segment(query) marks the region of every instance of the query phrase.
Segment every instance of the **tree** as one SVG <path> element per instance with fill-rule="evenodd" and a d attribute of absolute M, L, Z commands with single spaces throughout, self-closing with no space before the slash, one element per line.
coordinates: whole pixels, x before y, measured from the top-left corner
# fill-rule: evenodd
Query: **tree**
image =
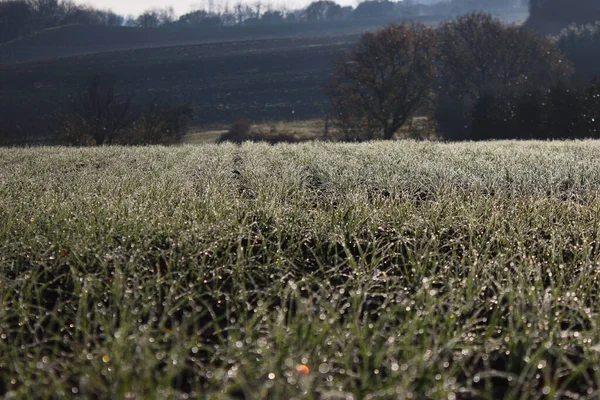
<path fill-rule="evenodd" d="M 110 144 L 114 141 L 118 133 L 132 123 L 131 108 L 131 97 L 119 98 L 115 93 L 112 85 L 96 76 L 89 83 L 86 91 L 79 94 L 71 103 L 63 125 L 67 139 L 73 144 L 82 145 L 93 144 L 97 145 Z"/>
<path fill-rule="evenodd" d="M 394 11 L 395 7 L 395 3 L 391 1 L 387 0 L 370 0 L 359 3 L 355 10 L 353 14 L 355 18 L 362 19 L 381 18 L 385 17 L 389 17 Z"/>
<path fill-rule="evenodd" d="M 182 140 L 193 117 L 194 112 L 190 105 L 169 106 L 159 103 L 157 98 L 150 103 L 145 111 L 132 123 L 130 129 L 121 137 L 120 144 L 139 145 L 145 145 L 156 144 L 169 145 L 178 143 Z"/>
<path fill-rule="evenodd" d="M 600 21 L 595 23 L 583 26 L 572 26 L 562 31 L 558 38 L 558 45 L 566 54 L 573 63 L 578 75 L 585 80 L 590 80 L 597 76 L 600 76 Z"/>
<path fill-rule="evenodd" d="M 348 140 L 356 141 L 380 138 L 388 140 L 423 106 L 427 103 L 435 77 L 434 61 L 436 56 L 437 40 L 435 31 L 421 24 L 409 25 L 404 23 L 400 25 L 391 25 L 376 33 L 365 33 L 355 48 L 346 56 L 341 58 L 335 69 L 328 91 L 337 124 Z"/>
<path fill-rule="evenodd" d="M 148 10 L 138 16 L 136 23 L 137 26 L 143 28 L 156 28 L 163 25 L 174 22 L 175 20 L 174 12 L 173 8 L 166 8 L 164 9 L 154 9 Z"/>
<path fill-rule="evenodd" d="M 558 81 L 569 77 L 572 73 L 572 68 L 564 55 L 552 41 L 542 36 L 514 26 L 506 26 L 499 20 L 488 14 L 472 13 L 446 23 L 439 28 L 440 52 L 440 88 L 443 93 L 456 98 L 462 98 L 466 96 L 479 97 L 483 91 L 501 87 L 548 88 Z"/>
<path fill-rule="evenodd" d="M 29 5 L 22 1 L 7 1 L 5 2 L 0 2 L 0 43 L 11 40 L 27 32 L 27 26 L 31 21 L 33 15 L 33 11 Z"/>
<path fill-rule="evenodd" d="M 446 137 L 463 138 L 471 138 L 472 133 L 469 120 L 477 110 L 473 108 L 484 95 L 489 97 L 489 93 L 502 93 L 507 103 L 525 91 L 545 91 L 560 81 L 568 79 L 572 73 L 572 68 L 564 55 L 550 39 L 518 27 L 503 25 L 501 21 L 488 14 L 472 13 L 446 23 L 439 28 L 440 55 L 438 62 L 439 71 L 438 90 L 439 98 L 437 111 L 438 121 L 441 130 Z"/>
<path fill-rule="evenodd" d="M 196 26 L 218 26 L 222 24 L 222 20 L 217 14 L 205 11 L 206 10 L 197 10 L 183 15 L 179 18 L 178 22 L 185 25 Z"/>
<path fill-rule="evenodd" d="M 285 22 L 285 18 L 282 12 L 281 11 L 273 10 L 269 10 L 264 13 L 261 18 L 262 23 L 267 24 L 281 24 Z"/>
<path fill-rule="evenodd" d="M 342 7 L 333 1 L 329 0 L 321 0 L 312 3 L 305 9 L 307 20 L 310 21 L 323 21 L 336 19 L 340 17 L 342 13 Z"/>

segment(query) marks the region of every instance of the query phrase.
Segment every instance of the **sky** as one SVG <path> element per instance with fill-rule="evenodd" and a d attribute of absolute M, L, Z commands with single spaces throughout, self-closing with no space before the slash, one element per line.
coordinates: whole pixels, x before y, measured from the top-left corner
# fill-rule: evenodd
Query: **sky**
<path fill-rule="evenodd" d="M 210 2 L 215 8 L 219 6 L 224 7 L 228 2 L 230 7 L 239 2 L 250 4 L 255 4 L 258 0 L 76 0 L 76 3 L 83 4 L 88 4 L 100 9 L 110 9 L 117 13 L 125 15 L 136 15 L 146 10 L 153 8 L 163 8 L 172 6 L 176 14 L 180 15 L 192 10 L 199 9 L 207 9 Z M 301 8 L 311 3 L 311 0 L 259 0 L 263 4 L 269 4 L 278 9 L 284 8 L 289 9 Z M 337 0 L 337 4 L 355 6 L 358 0 Z"/>

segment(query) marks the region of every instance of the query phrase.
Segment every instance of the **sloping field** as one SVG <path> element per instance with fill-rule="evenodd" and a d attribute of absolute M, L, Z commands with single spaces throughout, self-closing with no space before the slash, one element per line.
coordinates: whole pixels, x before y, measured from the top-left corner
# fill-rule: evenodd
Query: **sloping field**
<path fill-rule="evenodd" d="M 286 38 L 310 38 L 328 36 L 341 36 L 362 33 L 369 30 L 375 30 L 391 20 L 366 21 L 333 21 L 329 24 L 315 23 L 221 27 L 183 27 L 179 26 L 156 28 L 109 27 L 92 25 L 70 25 L 46 30 L 18 39 L 6 44 L 0 44 L 0 63 L 19 63 L 46 60 L 81 55 L 138 49 L 240 41 L 281 39 Z M 438 20 L 440 17 L 430 17 L 419 20 Z"/>
<path fill-rule="evenodd" d="M 28 121 L 41 120 L 29 130 L 35 132 L 43 131 L 61 112 L 69 98 L 85 88 L 88 81 L 96 74 L 114 83 L 116 92 L 133 95 L 134 103 L 143 104 L 155 99 L 161 103 L 191 103 L 196 111 L 195 125 L 213 123 L 231 123 L 240 118 L 250 118 L 256 121 L 302 119 L 321 117 L 327 105 L 322 86 L 328 79 L 332 65 L 340 54 L 355 43 L 357 36 L 331 37 L 245 41 L 155 48 L 78 56 L 29 63 L 0 65 L 0 108 L 4 117 L 13 116 Z"/>
<path fill-rule="evenodd" d="M 599 394 L 600 330 L 599 279 L 600 179 L 599 142 L 506 142 L 467 144 L 396 142 L 355 145 L 323 144 L 222 146 L 76 149 L 46 148 L 0 150 L 0 394 L 8 398 L 70 397 L 75 393 L 87 398 L 358 399 L 435 398 L 596 398 Z"/>

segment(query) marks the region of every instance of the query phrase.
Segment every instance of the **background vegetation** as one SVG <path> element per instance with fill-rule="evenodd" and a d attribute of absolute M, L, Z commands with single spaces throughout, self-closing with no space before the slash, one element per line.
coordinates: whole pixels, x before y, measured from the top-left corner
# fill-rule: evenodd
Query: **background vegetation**
<path fill-rule="evenodd" d="M 388 21 L 392 19 L 429 15 L 444 15 L 451 16 L 477 9 L 477 10 L 509 12 L 514 9 L 526 6 L 526 0 L 454 0 L 435 2 L 371 0 L 361 2 L 354 8 L 349 6 L 343 7 L 330 0 L 316 0 L 304 9 L 290 10 L 283 7 L 279 9 L 259 1 L 251 4 L 239 1 L 234 4 L 228 2 L 215 4 L 207 9 L 198 9 L 177 17 L 172 8 L 150 9 L 137 16 L 120 16 L 109 10 L 101 10 L 88 6 L 79 5 L 70 0 L 1 0 L 0 5 L 0 43 L 12 40 L 18 37 L 47 29 L 73 24 L 113 26 L 125 26 L 135 28 L 176 28 L 233 26 L 248 25 L 252 26 L 285 25 L 303 23 L 326 23 L 343 20 L 381 20 Z"/>

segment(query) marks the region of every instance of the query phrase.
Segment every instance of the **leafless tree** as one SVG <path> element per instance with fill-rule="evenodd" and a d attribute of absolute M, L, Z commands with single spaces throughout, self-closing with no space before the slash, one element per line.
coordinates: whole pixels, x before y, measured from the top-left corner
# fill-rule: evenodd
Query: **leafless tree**
<path fill-rule="evenodd" d="M 70 142 L 81 145 L 93 144 L 97 145 L 110 144 L 114 141 L 119 132 L 131 124 L 133 120 L 131 113 L 131 96 L 119 97 L 114 92 L 113 86 L 97 76 L 90 81 L 86 90 L 78 95 L 70 102 L 68 111 L 63 124 L 65 135 Z"/>

